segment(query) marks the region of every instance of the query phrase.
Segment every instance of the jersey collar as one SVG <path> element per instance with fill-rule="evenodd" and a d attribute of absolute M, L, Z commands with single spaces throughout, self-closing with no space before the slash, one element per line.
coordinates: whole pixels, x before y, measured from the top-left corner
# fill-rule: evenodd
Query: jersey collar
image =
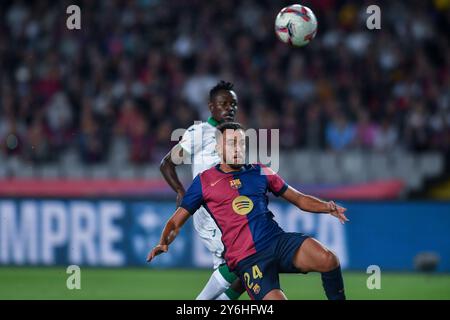
<path fill-rule="evenodd" d="M 219 126 L 219 122 L 216 120 L 211 116 L 207 119 L 207 121 L 211 126 L 216 127 L 217 127 L 218 124 Z"/>
<path fill-rule="evenodd" d="M 241 167 L 242 168 L 238 171 L 224 172 L 220 167 L 220 163 L 215 166 L 215 168 L 220 172 L 226 174 L 238 174 L 246 171 L 253 167 L 251 166 L 253 165 L 247 164 L 245 165 Z"/>

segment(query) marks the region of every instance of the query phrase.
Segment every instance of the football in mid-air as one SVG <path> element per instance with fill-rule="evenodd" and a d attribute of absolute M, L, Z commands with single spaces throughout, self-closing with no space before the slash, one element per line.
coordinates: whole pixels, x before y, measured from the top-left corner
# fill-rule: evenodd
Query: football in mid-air
<path fill-rule="evenodd" d="M 275 22 L 275 31 L 279 39 L 283 42 L 299 47 L 307 45 L 315 36 L 317 31 L 317 20 L 312 10 L 307 7 L 298 4 L 294 4 L 286 7 L 281 10 L 276 17 Z"/>

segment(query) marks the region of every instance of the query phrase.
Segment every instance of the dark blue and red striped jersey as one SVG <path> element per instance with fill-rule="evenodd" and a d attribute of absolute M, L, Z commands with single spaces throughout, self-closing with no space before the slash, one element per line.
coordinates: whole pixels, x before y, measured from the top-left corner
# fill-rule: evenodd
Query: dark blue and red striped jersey
<path fill-rule="evenodd" d="M 184 197 L 181 206 L 193 215 L 202 204 L 216 222 L 222 233 L 222 241 L 225 247 L 224 258 L 232 270 L 239 261 L 265 248 L 272 239 L 283 232 L 281 228 L 274 219 L 274 215 L 268 208 L 268 191 L 278 196 L 285 192 L 288 186 L 283 179 L 269 168 L 261 164 L 250 164 L 242 167 L 240 171 L 226 173 L 222 171 L 219 164 L 205 171 L 196 176 Z"/>

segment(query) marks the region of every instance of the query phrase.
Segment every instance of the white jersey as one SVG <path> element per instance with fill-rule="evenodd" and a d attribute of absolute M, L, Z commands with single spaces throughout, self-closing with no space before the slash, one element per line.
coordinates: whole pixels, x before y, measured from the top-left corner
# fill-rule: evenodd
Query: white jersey
<path fill-rule="evenodd" d="M 200 122 L 190 126 L 184 134 L 179 144 L 191 156 L 185 157 L 184 163 L 190 163 L 192 166 L 193 179 L 200 173 L 219 163 L 220 159 L 216 149 L 216 137 L 215 135 L 217 122 L 210 117 L 207 122 Z M 211 216 L 202 206 L 193 216 L 194 227 L 206 246 L 213 256 L 214 269 L 225 262 L 222 257 L 224 247 L 221 239 L 222 233 Z"/>
<path fill-rule="evenodd" d="M 189 160 L 192 165 L 192 170 L 193 178 L 203 171 L 212 167 L 220 162 L 219 156 L 215 148 L 216 144 L 216 139 L 215 135 L 216 129 L 213 120 L 209 120 L 209 122 L 199 122 L 189 127 L 183 136 L 181 141 L 179 143 L 184 150 L 190 154 L 190 159 L 186 159 L 185 162 Z"/>

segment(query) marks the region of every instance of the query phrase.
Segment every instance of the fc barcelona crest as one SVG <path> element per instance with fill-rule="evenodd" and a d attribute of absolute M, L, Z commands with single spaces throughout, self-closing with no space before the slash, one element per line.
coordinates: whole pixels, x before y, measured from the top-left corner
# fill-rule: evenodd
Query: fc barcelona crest
<path fill-rule="evenodd" d="M 242 184 L 239 178 L 231 180 L 230 179 L 230 184 L 231 188 L 236 189 L 238 189 L 242 187 Z"/>

